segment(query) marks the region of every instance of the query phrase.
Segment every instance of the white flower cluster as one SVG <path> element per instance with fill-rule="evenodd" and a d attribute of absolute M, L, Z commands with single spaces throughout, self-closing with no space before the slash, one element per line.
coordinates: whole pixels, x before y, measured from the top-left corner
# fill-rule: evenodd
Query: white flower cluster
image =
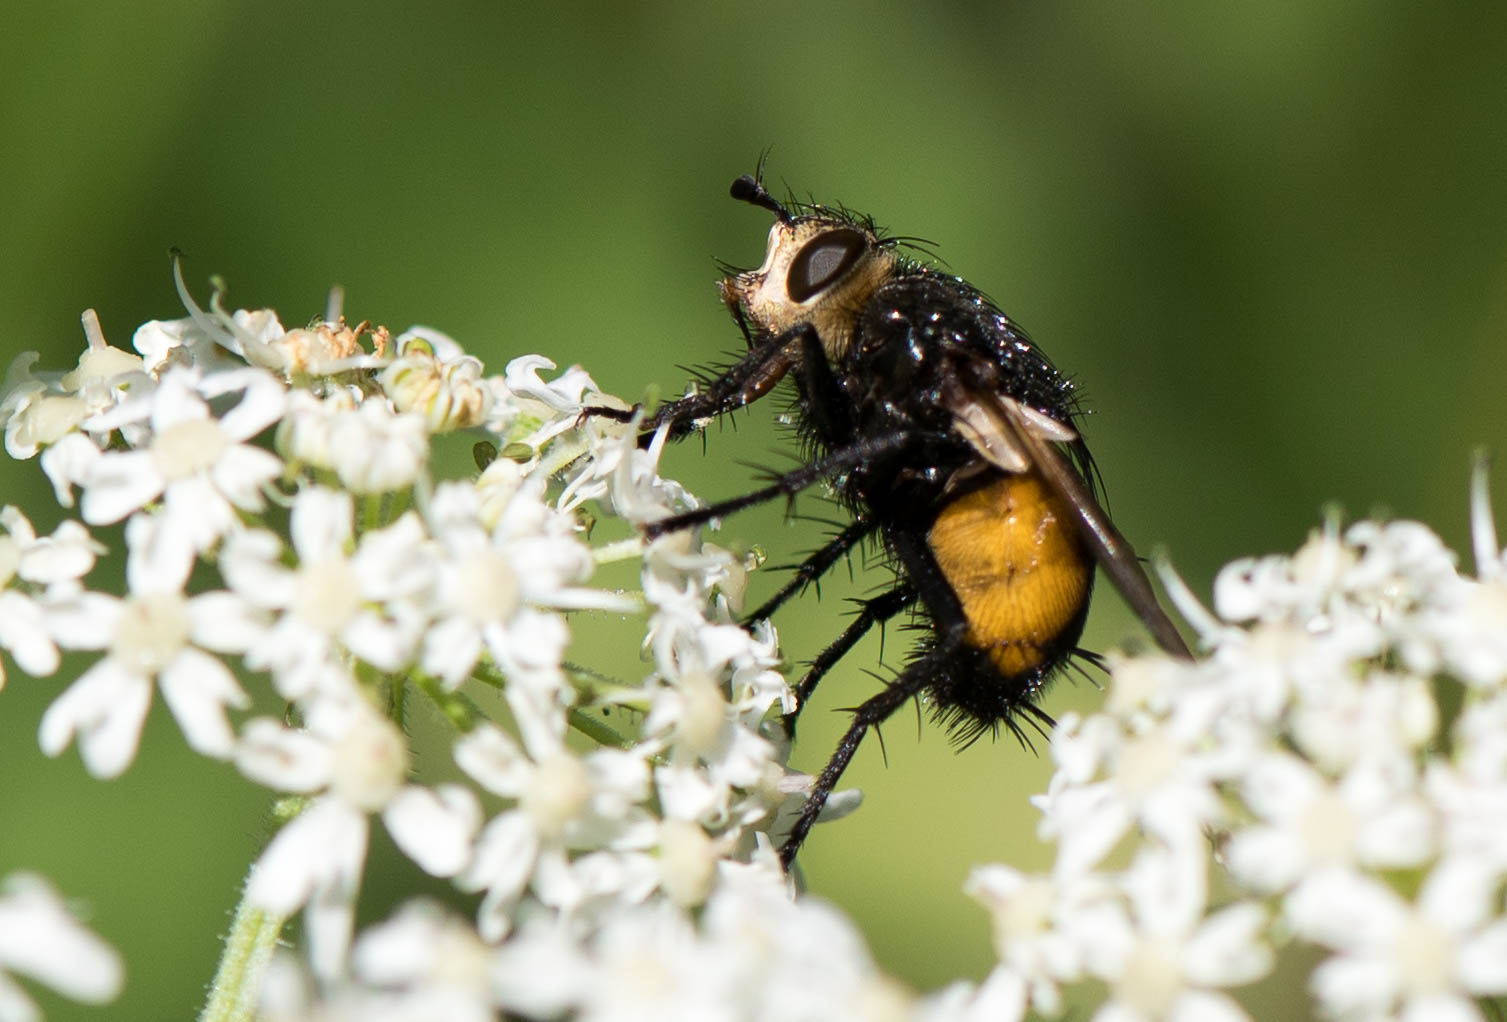
<path fill-rule="evenodd" d="M 446 336 L 419 328 L 397 337 L 338 321 L 285 331 L 273 312 L 198 308 L 179 282 L 190 316 L 139 328 L 132 353 L 111 347 L 87 314 L 88 347 L 72 372 L 40 373 L 31 354 L 14 362 L 0 404 L 9 454 L 39 460 L 61 504 L 79 513 L 43 537 L 15 507 L 0 512 L 0 645 L 32 677 L 56 673 L 64 649 L 98 653 L 44 713 L 39 739 L 48 756 L 76 745 L 90 773 L 108 779 L 131 767 L 154 696 L 160 695 L 191 748 L 291 797 L 284 823 L 250 873 L 245 905 L 276 921 L 302 911 L 306 965 L 276 968 L 262 993 L 266 1018 L 314 1018 L 413 1018 L 419 1004 L 450 1020 L 549 1007 L 600 1018 L 630 949 L 668 966 L 673 947 L 642 948 L 645 933 L 694 944 L 706 962 L 754 939 L 737 924 L 745 906 L 763 906 L 767 955 L 819 917 L 828 935 L 798 966 L 856 980 L 875 971 L 856 933 L 829 909 L 792 903 L 769 833 L 803 799 L 811 778 L 788 773 L 778 714 L 793 708 L 770 627 L 748 632 L 731 619 L 747 573 L 737 557 L 682 533 L 645 544 L 631 525 L 594 550 L 585 535 L 602 511 L 637 523 L 693 506 L 689 494 L 656 474 L 661 442 L 640 450 L 635 428 L 582 413 L 590 405 L 622 407 L 577 367 L 546 380 L 552 362 L 526 355 L 493 377 Z M 352 926 L 374 819 L 413 862 L 478 905 L 469 922 L 418 901 L 357 942 Z M 647 676 L 615 682 L 566 666 L 573 623 L 584 612 L 643 615 Z M 452 781 L 417 784 L 404 725 L 420 701 L 454 725 Z M 436 479 L 429 455 L 434 437 L 469 429 L 502 451 L 474 478 Z M 642 558 L 642 595 L 603 591 L 587 584 L 601 561 Z M 125 593 L 89 587 L 110 537 L 125 559 Z M 572 984 L 517 968 L 533 956 L 570 956 Z M 747 963 L 717 980 L 744 1001 L 765 975 Z M 655 995 L 663 1004 L 682 996 L 672 985 Z"/>
<path fill-rule="evenodd" d="M 215 989 L 210 1004 L 241 1003 L 269 1022 L 537 1019 L 622 1020 L 1016 1020 L 1099 999 L 1098 1022 L 1244 1019 L 1229 990 L 1267 976 L 1285 947 L 1316 948 L 1310 995 L 1323 1014 L 1346 1019 L 1484 1019 L 1482 1003 L 1507 991 L 1507 572 L 1479 474 L 1474 501 L 1477 578 L 1463 577 L 1435 535 L 1413 523 L 1330 525 L 1295 555 L 1232 564 L 1217 580 L 1212 614 L 1171 578 L 1168 583 L 1209 653 L 1201 662 L 1119 658 L 1104 712 L 1064 719 L 1052 739 L 1056 776 L 1038 803 L 1057 864 L 1041 876 L 998 865 L 976 869 L 966 889 L 992 913 L 999 965 L 986 980 L 919 998 L 879 972 L 851 923 L 819 900 L 796 899 L 773 851 L 812 780 L 789 771 L 779 716 L 793 708 L 772 628 L 737 625 L 747 565 L 686 531 L 645 543 L 634 525 L 695 506 L 693 497 L 657 472 L 663 434 L 641 449 L 636 428 L 582 412 L 611 404 L 583 371 L 526 355 L 495 377 L 441 333 L 417 328 L 397 337 L 339 320 L 286 331 L 272 312 L 198 308 L 179 282 L 189 317 L 140 327 L 131 352 L 110 347 L 86 313 L 87 350 L 71 372 L 36 372 L 34 355 L 16 359 L 0 397 L 7 452 L 39 460 L 61 505 L 79 511 L 43 537 L 17 508 L 0 510 L 0 648 L 34 678 L 58 672 L 63 650 L 98 654 L 45 712 L 38 740 L 49 756 L 76 745 L 89 772 L 108 779 L 131 767 L 154 696 L 160 695 L 191 748 L 282 794 L 285 822 L 252 870 L 239 919 L 268 938 L 221 973 L 252 988 Z M 120 964 L 36 880 L 0 895 L 0 965 L 94 1002 L 119 988 Z M 359 935 L 353 922 L 374 820 L 421 871 L 452 882 L 465 914 L 419 898 Z M 573 634 L 601 614 L 642 615 L 646 676 L 614 681 L 568 664 Z M 442 782 L 418 783 L 405 727 L 419 705 L 455 727 Z M 438 435 L 470 430 L 500 452 L 473 478 L 438 479 L 430 451 Z M 639 559 L 642 593 L 608 592 L 589 583 L 600 564 Z M 125 593 L 91 590 L 88 580 L 111 549 L 125 556 Z M 303 955 L 268 957 L 284 921 L 303 911 Z M 0 972 L 0 1019 L 36 1017 L 21 990 Z M 15 940 L 14 917 L 51 940 Z M 849 791 L 830 800 L 829 818 L 857 804 Z"/>
<path fill-rule="evenodd" d="M 1047 793 L 1038 798 L 1041 837 L 1057 843 L 1054 869 L 1036 876 L 999 864 L 976 869 L 967 889 L 991 911 L 1000 971 L 1021 981 L 1031 1007 L 1048 1016 L 1062 1010 L 1065 986 L 1094 981 L 1106 991 L 1097 1020 L 1237 1020 L 1249 1017 L 1227 991 L 1269 975 L 1281 949 L 1306 945 L 1317 962 L 1307 988 L 1318 1015 L 1337 1019 L 1481 1021 L 1507 990 L 1507 562 L 1497 545 L 1482 467 L 1475 479 L 1474 520 L 1477 578 L 1462 576 L 1436 535 L 1416 522 L 1359 523 L 1343 532 L 1331 522 L 1293 556 L 1238 561 L 1219 573 L 1211 614 L 1168 572 L 1168 588 L 1210 653 L 1196 664 L 1152 656 L 1115 661 L 1105 711 L 1061 720 L 1051 743 L 1056 772 Z"/>

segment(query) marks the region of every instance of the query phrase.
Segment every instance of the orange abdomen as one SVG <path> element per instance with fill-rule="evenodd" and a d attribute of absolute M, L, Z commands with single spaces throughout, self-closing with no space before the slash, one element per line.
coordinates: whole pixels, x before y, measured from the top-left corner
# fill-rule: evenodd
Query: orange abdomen
<path fill-rule="evenodd" d="M 927 538 L 942 572 L 961 601 L 970 626 L 966 642 L 985 652 L 1003 675 L 1014 678 L 1041 667 L 1075 643 L 1092 586 L 1094 563 L 1070 519 L 1072 512 L 1036 474 L 1005 475 L 948 503 L 937 516 Z"/>

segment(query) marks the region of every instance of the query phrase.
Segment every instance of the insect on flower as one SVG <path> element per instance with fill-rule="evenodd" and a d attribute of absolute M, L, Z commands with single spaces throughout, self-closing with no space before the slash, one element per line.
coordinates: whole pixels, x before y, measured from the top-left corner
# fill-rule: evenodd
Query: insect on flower
<path fill-rule="evenodd" d="M 940 272 L 901 251 L 908 239 L 884 235 L 871 218 L 840 208 L 776 200 L 756 174 L 735 180 L 731 195 L 775 214 L 764 263 L 721 280 L 721 295 L 747 341 L 747 355 L 686 396 L 662 405 L 643 425 L 679 439 L 764 395 L 789 375 L 796 388 L 796 421 L 808 455 L 804 465 L 746 495 L 647 524 L 650 537 L 689 527 L 829 479 L 853 520 L 796 568 L 791 579 L 748 618 L 763 619 L 861 543 L 874 540 L 896 570 L 893 587 L 863 602 L 853 622 L 814 661 L 795 689 L 802 707 L 820 680 L 868 630 L 908 609 L 928 626 L 928 635 L 899 675 L 854 710 L 851 724 L 819 777 L 780 855 L 787 869 L 865 734 L 912 698 L 925 695 L 934 715 L 966 744 L 986 732 L 1044 730 L 1052 721 L 1034 702 L 1050 679 L 1074 657 L 1097 663 L 1097 656 L 1078 647 L 1097 565 L 1101 565 L 1164 650 L 1187 657 L 1187 648 L 1156 599 L 1134 552 L 1097 501 L 1094 463 L 1076 425 L 1080 408 L 1072 385 L 1018 326 L 969 282 Z M 627 421 L 632 413 L 592 410 Z"/>

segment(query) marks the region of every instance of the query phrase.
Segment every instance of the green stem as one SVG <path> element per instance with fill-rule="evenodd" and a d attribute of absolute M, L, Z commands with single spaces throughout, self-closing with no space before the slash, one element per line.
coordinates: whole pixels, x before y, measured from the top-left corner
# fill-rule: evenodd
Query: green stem
<path fill-rule="evenodd" d="M 374 530 L 382 524 L 383 515 L 382 498 L 378 495 L 367 495 L 360 499 L 361 531 L 365 532 Z"/>
<path fill-rule="evenodd" d="M 599 745 L 622 749 L 631 749 L 633 744 L 629 739 L 591 714 L 577 707 L 572 707 L 567 710 L 568 721 L 571 727 L 597 742 Z"/>
<path fill-rule="evenodd" d="M 252 1022 L 257 1012 L 257 1003 L 267 966 L 278 943 L 286 917 L 274 916 L 250 904 L 245 896 L 250 882 L 242 885 L 241 900 L 236 909 L 206 1004 L 199 1017 L 199 1022 Z"/>

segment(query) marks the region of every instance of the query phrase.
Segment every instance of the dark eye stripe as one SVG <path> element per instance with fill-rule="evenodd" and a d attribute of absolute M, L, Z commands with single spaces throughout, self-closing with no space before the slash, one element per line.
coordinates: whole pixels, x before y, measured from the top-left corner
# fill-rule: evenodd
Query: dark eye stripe
<path fill-rule="evenodd" d="M 836 229 L 823 234 L 809 242 L 792 260 L 786 283 L 789 298 L 795 302 L 803 302 L 825 289 L 849 270 L 859 260 L 866 248 L 866 239 L 862 233 L 848 229 Z"/>

